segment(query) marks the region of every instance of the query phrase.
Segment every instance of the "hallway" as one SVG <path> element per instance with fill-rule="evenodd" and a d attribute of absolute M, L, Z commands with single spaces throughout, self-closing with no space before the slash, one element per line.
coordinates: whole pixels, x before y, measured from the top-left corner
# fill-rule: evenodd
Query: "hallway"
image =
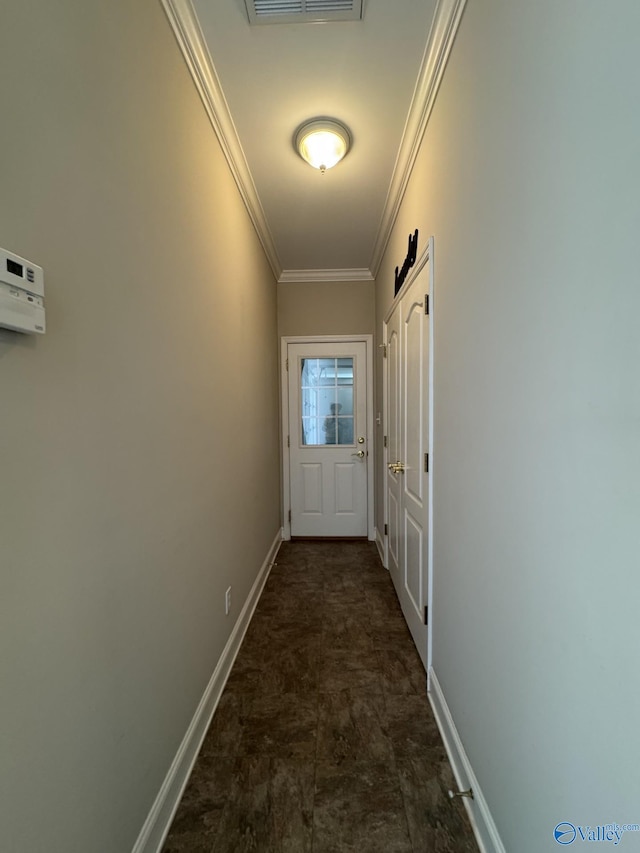
<path fill-rule="evenodd" d="M 446 797 L 454 782 L 426 694 L 425 674 L 403 619 L 389 575 L 382 567 L 374 544 L 360 541 L 326 542 L 284 541 L 230 676 L 166 842 L 163 853 L 276 853 L 337 853 L 347 851 L 377 853 L 472 853 L 477 850 L 462 804 Z"/>

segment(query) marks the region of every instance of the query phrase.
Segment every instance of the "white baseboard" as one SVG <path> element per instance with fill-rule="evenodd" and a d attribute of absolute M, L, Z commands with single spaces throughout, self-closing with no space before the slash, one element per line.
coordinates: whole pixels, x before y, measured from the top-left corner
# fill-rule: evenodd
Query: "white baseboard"
<path fill-rule="evenodd" d="M 131 853 L 158 853 L 161 849 L 194 765 L 232 667 L 282 541 L 282 532 L 279 530 L 264 561 L 190 724 Z"/>
<path fill-rule="evenodd" d="M 375 540 L 380 557 L 381 560 L 384 567 L 387 568 L 386 562 L 385 545 L 384 541 L 380 534 L 379 530 L 376 527 L 375 532 Z"/>
<path fill-rule="evenodd" d="M 433 668 L 430 668 L 429 681 L 430 686 L 429 697 L 440 732 L 448 755 L 459 790 L 473 789 L 473 800 L 463 798 L 479 848 L 482 853 L 506 853 L 489 809 L 458 733 L 443 693 Z"/>

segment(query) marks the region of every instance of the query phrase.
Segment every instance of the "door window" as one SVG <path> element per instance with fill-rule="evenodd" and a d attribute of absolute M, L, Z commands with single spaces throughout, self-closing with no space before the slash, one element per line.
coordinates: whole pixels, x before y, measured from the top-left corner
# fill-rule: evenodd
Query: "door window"
<path fill-rule="evenodd" d="M 303 446 L 335 445 L 352 445 L 354 441 L 354 357 L 333 357 L 331 358 L 300 358 L 301 442 Z"/>

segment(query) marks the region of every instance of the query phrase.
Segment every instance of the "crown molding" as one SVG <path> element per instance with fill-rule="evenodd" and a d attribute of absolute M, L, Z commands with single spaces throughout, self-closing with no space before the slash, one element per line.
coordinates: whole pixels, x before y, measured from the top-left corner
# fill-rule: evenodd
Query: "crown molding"
<path fill-rule="evenodd" d="M 278 283 L 294 283 L 333 282 L 354 282 L 359 281 L 363 282 L 373 281 L 374 277 L 369 269 L 365 268 L 360 269 L 356 268 L 349 269 L 320 269 L 284 270 L 278 279 Z"/>
<path fill-rule="evenodd" d="M 414 92 L 376 238 L 370 268 L 375 278 L 378 273 L 382 260 L 402 203 L 435 101 L 448 59 L 466 4 L 466 0 L 439 0 Z"/>
<path fill-rule="evenodd" d="M 276 279 L 280 277 L 282 268 L 268 224 L 216 71 L 210 55 L 194 9 L 190 0 L 160 0 L 223 152 Z"/>

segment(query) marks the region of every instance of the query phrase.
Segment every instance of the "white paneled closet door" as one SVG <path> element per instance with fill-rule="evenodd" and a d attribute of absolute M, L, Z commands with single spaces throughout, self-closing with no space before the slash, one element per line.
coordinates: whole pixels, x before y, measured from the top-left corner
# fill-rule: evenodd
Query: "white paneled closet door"
<path fill-rule="evenodd" d="M 386 363 L 386 397 L 387 453 L 386 492 L 389 568 L 404 615 L 426 670 L 429 659 L 427 616 L 430 594 L 430 540 L 431 532 L 429 450 L 431 397 L 430 393 L 431 359 L 429 300 L 431 265 L 428 256 L 413 279 L 401 293 L 386 323 L 387 358 Z"/>

